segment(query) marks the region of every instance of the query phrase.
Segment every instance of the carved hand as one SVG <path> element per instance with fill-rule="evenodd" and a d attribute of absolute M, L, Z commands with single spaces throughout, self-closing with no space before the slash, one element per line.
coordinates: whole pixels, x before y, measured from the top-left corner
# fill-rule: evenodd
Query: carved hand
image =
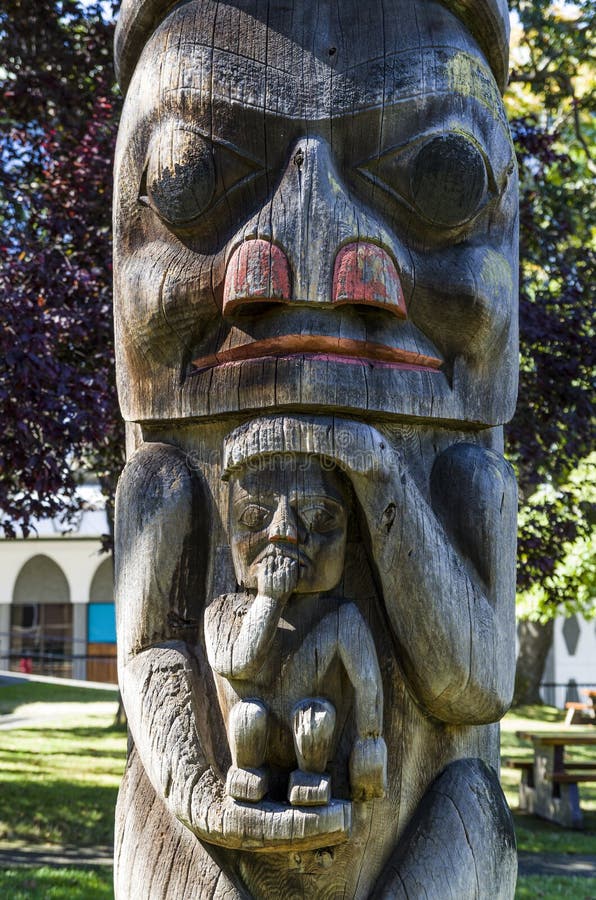
<path fill-rule="evenodd" d="M 284 605 L 296 588 L 299 574 L 299 564 L 297 560 L 287 556 L 275 555 L 267 557 L 259 564 L 257 578 L 258 594 L 276 600 L 281 601 Z"/>

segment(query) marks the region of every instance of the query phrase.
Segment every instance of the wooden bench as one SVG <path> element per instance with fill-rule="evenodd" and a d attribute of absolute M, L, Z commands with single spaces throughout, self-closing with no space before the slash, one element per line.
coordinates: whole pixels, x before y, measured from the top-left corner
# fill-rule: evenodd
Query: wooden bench
<path fill-rule="evenodd" d="M 553 786 L 553 800 L 561 799 L 561 786 L 565 785 L 566 801 L 570 808 L 572 818 L 575 823 L 581 824 L 582 818 L 578 785 L 582 783 L 596 782 L 596 764 L 586 763 L 582 764 L 571 763 L 563 770 L 555 771 L 544 774 L 545 781 L 551 782 Z"/>
<path fill-rule="evenodd" d="M 570 756 L 574 748 L 596 747 L 596 728 L 592 726 L 586 728 L 561 728 L 555 731 L 515 732 L 520 739 L 531 741 L 534 751 L 534 761 L 532 773 L 521 766 L 522 782 L 520 786 L 520 807 L 567 828 L 581 828 L 583 823 L 579 794 L 579 784 L 586 782 L 596 782 L 596 759 L 575 762 Z"/>
<path fill-rule="evenodd" d="M 596 768 L 592 767 L 591 773 L 585 770 L 581 771 L 572 771 L 577 766 L 573 766 L 569 769 L 544 774 L 545 780 L 560 784 L 568 784 L 590 782 L 596 782 Z"/>
<path fill-rule="evenodd" d="M 564 768 L 545 774 L 543 779 L 553 784 L 553 799 L 560 799 L 559 785 L 568 785 L 568 801 L 571 807 L 574 820 L 581 821 L 581 812 L 579 804 L 579 797 L 578 784 L 596 782 L 596 761 L 570 761 L 564 764 Z M 504 767 L 521 771 L 521 777 L 519 785 L 519 809 L 531 813 L 536 812 L 536 795 L 534 775 L 534 761 L 530 759 L 505 758 Z"/>
<path fill-rule="evenodd" d="M 534 767 L 534 762 L 530 759 L 508 758 L 504 760 L 505 767 L 521 771 L 521 777 L 519 785 L 519 809 L 532 813 L 534 812 L 535 800 Z"/>

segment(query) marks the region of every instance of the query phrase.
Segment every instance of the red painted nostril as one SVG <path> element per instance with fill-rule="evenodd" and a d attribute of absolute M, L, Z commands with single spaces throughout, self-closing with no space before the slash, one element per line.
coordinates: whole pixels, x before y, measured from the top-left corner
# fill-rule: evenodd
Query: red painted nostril
<path fill-rule="evenodd" d="M 254 239 L 242 243 L 232 254 L 227 267 L 224 288 L 223 313 L 228 315 L 240 306 L 256 301 L 272 301 L 283 302 L 291 300 L 290 269 L 285 253 L 277 246 L 265 240 Z"/>
<path fill-rule="evenodd" d="M 341 248 L 336 258 L 333 282 L 333 302 L 337 304 L 362 304 L 384 309 L 401 318 L 406 318 L 407 314 L 403 292 L 396 266 L 387 252 L 380 247 L 369 242 L 354 242 Z"/>

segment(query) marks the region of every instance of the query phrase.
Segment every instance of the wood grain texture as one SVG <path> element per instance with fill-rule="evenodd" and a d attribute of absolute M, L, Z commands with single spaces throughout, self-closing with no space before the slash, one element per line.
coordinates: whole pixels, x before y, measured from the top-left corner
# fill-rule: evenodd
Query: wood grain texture
<path fill-rule="evenodd" d="M 500 94 L 506 75 L 508 18 L 504 0 L 305 0 L 123 0 L 116 40 L 117 64 L 126 98 L 119 134 L 115 173 L 114 284 L 118 390 L 128 432 L 128 461 L 118 488 L 116 519 L 118 668 L 130 729 L 129 760 L 116 811 L 116 900 L 177 898 L 343 900 L 383 898 L 513 898 L 516 868 L 512 822 L 498 784 L 498 722 L 511 700 L 514 668 L 515 478 L 503 455 L 502 425 L 513 412 L 517 381 L 517 188 L 515 158 Z"/>
<path fill-rule="evenodd" d="M 463 897 L 492 898 L 506 900 L 514 895 L 517 863 L 515 837 L 509 812 L 497 776 L 481 760 L 467 759 L 452 763 L 432 784 L 410 823 L 400 845 L 371 897 L 380 900 L 421 897 L 431 900 L 458 900 Z"/>

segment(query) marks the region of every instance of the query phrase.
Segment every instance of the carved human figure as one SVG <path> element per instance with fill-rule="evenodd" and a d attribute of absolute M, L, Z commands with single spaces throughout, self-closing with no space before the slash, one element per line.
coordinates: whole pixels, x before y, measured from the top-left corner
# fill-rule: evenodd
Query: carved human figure
<path fill-rule="evenodd" d="M 230 478 L 230 542 L 237 581 L 245 591 L 215 599 L 206 609 L 205 638 L 209 661 L 216 674 L 216 684 L 227 727 L 233 764 L 227 775 L 228 794 L 241 801 L 260 801 L 270 788 L 268 774 L 262 767 L 266 761 L 282 770 L 299 763 L 291 775 L 287 791 L 290 804 L 307 806 L 328 803 L 331 796 L 330 778 L 325 772 L 347 718 L 346 690 L 333 663 L 341 663 L 353 692 L 353 713 L 356 737 L 349 757 L 351 796 L 360 801 L 384 796 L 386 784 L 386 746 L 382 737 L 383 719 L 382 680 L 372 635 L 357 606 L 332 594 L 343 576 L 350 496 L 337 470 L 322 467 L 318 458 L 297 455 L 270 459 L 233 473 Z"/>

